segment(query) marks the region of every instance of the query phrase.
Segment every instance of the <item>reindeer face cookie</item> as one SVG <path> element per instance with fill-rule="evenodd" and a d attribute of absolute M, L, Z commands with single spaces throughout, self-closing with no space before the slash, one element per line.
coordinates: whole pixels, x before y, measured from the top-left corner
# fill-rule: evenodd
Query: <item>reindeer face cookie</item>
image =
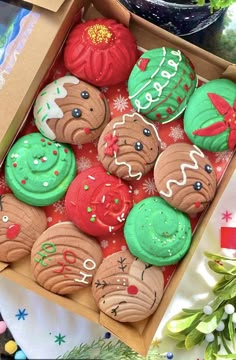
<path fill-rule="evenodd" d="M 135 322 L 149 317 L 157 308 L 163 294 L 164 279 L 163 274 L 160 268 L 147 264 L 132 256 L 130 252 L 127 250 L 115 253 L 104 259 L 98 269 L 92 284 L 92 289 L 93 295 L 101 311 L 112 318 L 120 322 Z"/>
<path fill-rule="evenodd" d="M 0 261 L 9 262 L 16 261 L 25 256 L 30 254 L 33 244 L 36 240 L 47 227 L 47 221 L 45 212 L 41 209 L 27 204 L 15 198 L 15 196 L 11 194 L 0 195 Z"/>
<path fill-rule="evenodd" d="M 127 180 L 139 179 L 154 167 L 155 162 L 159 154 L 160 148 L 160 139 L 156 127 L 145 119 L 144 117 L 137 113 L 128 114 L 112 119 L 105 128 L 99 139 L 98 146 L 98 151 L 99 159 L 106 170 L 120 178 Z"/>
<path fill-rule="evenodd" d="M 46 137 L 51 140 L 55 140 L 59 142 L 71 144 L 82 144 L 91 142 L 99 136 L 106 125 L 110 118 L 110 112 L 107 101 L 102 92 L 93 86 L 73 76 L 64 76 L 47 85 L 39 94 L 34 105 L 34 113 L 35 123 L 40 132 Z"/>

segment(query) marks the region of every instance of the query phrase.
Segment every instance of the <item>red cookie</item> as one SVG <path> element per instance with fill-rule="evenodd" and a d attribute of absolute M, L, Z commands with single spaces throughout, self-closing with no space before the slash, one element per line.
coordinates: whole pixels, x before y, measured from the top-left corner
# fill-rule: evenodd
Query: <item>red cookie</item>
<path fill-rule="evenodd" d="M 110 174 L 101 166 L 95 166 L 80 172 L 72 182 L 68 189 L 65 199 L 65 208 L 69 219 L 79 228 L 86 233 L 95 236 L 101 236 L 117 230 L 124 226 L 124 222 L 133 205 L 133 201 L 132 188 L 125 183 L 120 179 Z"/>
<path fill-rule="evenodd" d="M 8 194 L 0 195 L 0 215 L 1 219 L 0 232 L 0 261 L 9 262 L 17 261 L 24 256 L 29 255 L 34 242 L 38 237 L 47 227 L 47 219 L 44 210 L 27 204 L 19 200 L 9 193 Z"/>
<path fill-rule="evenodd" d="M 31 268 L 36 281 L 43 287 L 50 291 L 61 295 L 73 293 L 90 285 L 96 271 L 102 260 L 102 252 L 97 240 L 83 233 L 73 224 L 69 222 L 61 222 L 50 227 L 40 236 L 34 244 L 31 253 Z"/>
<path fill-rule="evenodd" d="M 64 62 L 67 69 L 74 75 L 85 81 L 97 86 L 111 86 L 128 80 L 130 73 L 138 58 L 138 53 L 136 41 L 130 30 L 122 24 L 112 19 L 99 18 L 97 19 L 89 20 L 83 23 L 78 24 L 70 33 L 64 49 Z"/>
<path fill-rule="evenodd" d="M 163 294 L 164 278 L 161 268 L 147 264 L 135 257 L 127 250 L 115 253 L 104 259 L 97 271 L 92 284 L 92 292 L 96 302 L 101 311 L 112 318 L 120 322 L 134 322 L 142 320 L 154 313 L 158 306 Z"/>

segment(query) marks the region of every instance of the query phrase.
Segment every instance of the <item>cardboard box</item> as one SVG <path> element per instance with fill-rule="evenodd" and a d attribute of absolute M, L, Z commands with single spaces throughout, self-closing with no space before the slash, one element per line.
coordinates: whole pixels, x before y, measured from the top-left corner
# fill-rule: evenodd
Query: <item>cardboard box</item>
<path fill-rule="evenodd" d="M 123 324 L 115 321 L 99 311 L 93 299 L 90 288 L 79 291 L 78 293 L 66 296 L 59 296 L 49 292 L 38 285 L 33 279 L 30 269 L 30 263 L 29 258 L 25 258 L 15 263 L 9 265 L 4 263 L 0 263 L 0 267 L 1 275 L 21 285 L 77 314 L 81 315 L 94 322 L 102 325 L 124 342 L 142 355 L 146 354 L 157 328 L 174 293 L 183 274 L 187 269 L 188 264 L 201 237 L 202 232 L 228 181 L 236 165 L 236 160 L 234 156 L 218 189 L 217 194 L 201 225 L 195 233 L 190 251 L 179 265 L 166 290 L 162 300 L 157 310 L 152 316 L 145 320 L 137 323 L 127 323 Z M 159 28 L 136 16 L 131 14 L 121 5 L 115 0 L 94 0 L 93 5 L 88 1 L 83 1 L 77 0 L 77 4 L 85 5 L 85 19 L 94 18 L 103 15 L 107 17 L 113 17 L 129 26 L 137 39 L 139 46 L 148 49 L 155 47 L 164 46 L 172 47 L 180 49 L 186 53 L 195 65 L 197 74 L 209 80 L 223 76 L 236 80 L 236 71 L 234 65 L 191 44 Z M 5 150 L 10 143 L 17 130 L 22 123 L 24 115 L 32 102 L 35 93 L 45 71 L 41 68 L 38 60 L 37 65 L 33 65 L 32 74 L 35 70 L 36 81 L 27 83 L 30 88 L 22 93 L 22 102 L 23 104 L 28 91 L 30 98 L 24 106 L 17 110 L 15 105 L 15 114 L 10 121 L 8 114 L 8 127 L 4 131 L 5 135 L 0 140 Z M 60 46 L 60 41 L 63 42 L 66 31 L 57 31 L 56 42 L 57 46 L 50 48 L 50 52 L 57 51 Z M 73 1 L 67 1 L 64 5 L 64 10 L 69 14 L 69 8 L 73 7 Z M 55 15 L 43 10 L 47 20 L 51 15 L 53 19 L 61 14 L 60 11 Z M 17 112 L 21 115 L 20 119 L 14 119 Z M 44 59 L 44 64 L 48 69 L 49 62 Z M 36 44 L 29 43 L 29 49 Z M 65 12 L 60 16 L 65 17 Z M 51 53 L 51 59 L 54 57 Z M 39 1 L 34 0 L 35 3 Z"/>
<path fill-rule="evenodd" d="M 0 2 L 2 9 L 0 12 L 2 17 L 9 18 L 9 23 L 5 24 L 7 32 L 2 34 L 3 38 L 6 34 L 6 44 L 5 57 L 0 59 L 0 117 L 1 121 L 0 144 L 0 166 L 9 148 L 24 122 L 28 111 L 33 101 L 40 84 L 59 51 L 66 36 L 73 22 L 73 18 L 78 11 L 80 7 L 78 0 L 55 0 L 51 1 L 43 0 L 27 0 L 28 6 L 22 9 L 17 5 L 19 1 L 8 4 Z M 8 41 L 8 28 L 11 23 L 15 24 L 15 30 L 16 34 L 11 35 L 11 40 Z M 22 29 L 19 35 L 17 26 Z"/>

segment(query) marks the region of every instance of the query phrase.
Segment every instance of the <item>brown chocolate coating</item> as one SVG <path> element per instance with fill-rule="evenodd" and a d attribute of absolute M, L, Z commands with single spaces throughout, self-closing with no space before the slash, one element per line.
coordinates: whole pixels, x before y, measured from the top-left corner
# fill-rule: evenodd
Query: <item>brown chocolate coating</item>
<path fill-rule="evenodd" d="M 120 322 L 134 322 L 142 320 L 150 316 L 157 308 L 163 294 L 164 279 L 161 268 L 147 264 L 136 258 L 127 250 L 115 253 L 105 258 L 99 267 L 92 283 L 92 292 L 100 310 L 112 318 Z"/>
<path fill-rule="evenodd" d="M 12 194 L 8 193 L 9 194 L 0 195 L 0 216 L 1 220 L 0 233 L 0 261 L 9 262 L 16 261 L 25 256 L 30 254 L 31 249 L 35 241 L 47 227 L 47 220 L 46 215 L 43 209 L 31 206 L 17 199 Z"/>
<path fill-rule="evenodd" d="M 167 201 L 171 206 L 189 214 L 194 214 L 203 211 L 213 199 L 216 191 L 216 174 L 208 158 L 197 146 L 185 143 L 177 143 L 168 146 L 158 158 L 154 168 L 154 178 L 156 187 L 161 197 Z"/>
<path fill-rule="evenodd" d="M 126 114 L 112 119 L 107 125 L 100 136 L 98 144 L 98 151 L 99 159 L 106 170 L 120 178 L 127 180 L 139 179 L 153 168 L 160 151 L 160 140 L 156 127 L 138 113 L 134 113 L 132 114 Z"/>
<path fill-rule="evenodd" d="M 50 291 L 61 295 L 73 293 L 90 285 L 97 268 L 102 260 L 102 252 L 99 243 L 92 237 L 83 233 L 71 222 L 62 222 L 48 228 L 37 240 L 34 245 L 31 252 L 31 268 L 36 281 L 43 287 Z"/>

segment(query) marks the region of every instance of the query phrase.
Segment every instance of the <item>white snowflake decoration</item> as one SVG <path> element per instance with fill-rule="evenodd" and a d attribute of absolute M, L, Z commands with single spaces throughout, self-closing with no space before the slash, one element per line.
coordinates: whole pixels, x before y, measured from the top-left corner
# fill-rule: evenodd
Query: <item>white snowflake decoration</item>
<path fill-rule="evenodd" d="M 157 192 L 154 180 L 154 178 L 150 178 L 150 179 L 145 180 L 143 184 L 143 190 L 147 193 L 149 194 L 147 195 L 154 195 L 155 192 Z"/>
<path fill-rule="evenodd" d="M 102 240 L 100 243 L 100 244 L 102 248 L 107 248 L 108 246 L 108 241 L 106 240 Z"/>
<path fill-rule="evenodd" d="M 4 189 L 7 189 L 8 187 L 5 181 L 5 180 L 4 176 L 0 176 L 0 187 Z"/>
<path fill-rule="evenodd" d="M 127 107 L 128 109 L 128 99 L 121 95 L 117 96 L 113 101 L 113 107 L 119 111 L 121 112 L 125 110 Z"/>
<path fill-rule="evenodd" d="M 77 147 L 80 151 L 83 147 L 83 145 L 82 144 L 78 144 Z"/>
<path fill-rule="evenodd" d="M 55 207 L 54 212 L 57 212 L 55 213 L 59 212 L 58 213 L 63 214 L 65 210 L 65 204 L 64 200 L 61 200 L 57 201 L 57 202 L 53 204 L 54 209 Z"/>
<path fill-rule="evenodd" d="M 127 246 L 126 245 L 122 245 L 124 246 L 121 246 L 121 250 L 123 251 L 127 250 Z"/>
<path fill-rule="evenodd" d="M 92 166 L 92 163 L 90 159 L 84 156 L 81 156 L 77 161 L 77 168 L 79 172 L 80 172 L 89 168 Z"/>
<path fill-rule="evenodd" d="M 137 189 L 136 189 L 133 191 L 134 195 L 138 195 L 139 194 L 139 190 Z"/>
<path fill-rule="evenodd" d="M 218 152 L 215 153 L 215 162 L 218 163 L 222 161 L 228 162 L 232 155 L 232 152 L 227 150 L 226 151 Z"/>
<path fill-rule="evenodd" d="M 167 148 L 167 143 L 163 141 L 161 141 L 161 149 L 164 150 Z"/>
<path fill-rule="evenodd" d="M 47 220 L 48 223 L 52 222 L 52 217 L 48 217 Z"/>
<path fill-rule="evenodd" d="M 178 140 L 184 139 L 184 131 L 179 124 L 176 126 L 171 126 L 170 128 L 171 130 L 169 135 L 172 139 L 173 137 L 174 142 L 176 142 Z"/>

